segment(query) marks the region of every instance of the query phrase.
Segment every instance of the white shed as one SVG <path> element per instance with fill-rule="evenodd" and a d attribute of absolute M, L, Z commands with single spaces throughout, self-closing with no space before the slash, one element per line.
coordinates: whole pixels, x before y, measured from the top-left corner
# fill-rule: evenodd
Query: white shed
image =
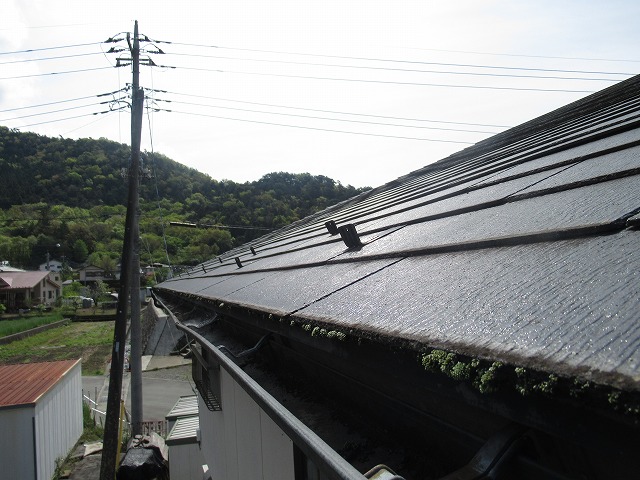
<path fill-rule="evenodd" d="M 199 416 L 178 417 L 166 440 L 166 444 L 169 449 L 169 462 L 170 476 L 171 480 L 185 480 L 198 479 L 203 477 L 203 458 L 199 444 Z"/>
<path fill-rule="evenodd" d="M 81 435 L 83 427 L 82 406 L 81 361 L 76 360 L 0 366 L 0 432 L 0 461 L 2 478 L 45 480 L 52 478 L 55 468 L 57 459 L 66 457 Z"/>

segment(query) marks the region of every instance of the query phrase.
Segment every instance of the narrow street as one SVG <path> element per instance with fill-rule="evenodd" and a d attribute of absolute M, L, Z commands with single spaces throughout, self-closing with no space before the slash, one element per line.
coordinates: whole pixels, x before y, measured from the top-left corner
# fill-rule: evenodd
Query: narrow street
<path fill-rule="evenodd" d="M 180 396 L 193 395 L 192 383 L 190 379 L 191 373 L 190 361 L 177 356 L 144 356 L 142 360 L 143 398 L 143 417 L 145 421 L 156 420 L 164 420 L 165 415 L 174 405 Z M 109 377 L 107 373 L 103 376 L 82 376 L 83 393 L 97 403 L 96 410 L 100 412 L 106 412 L 108 393 Z M 125 401 L 125 407 L 130 411 L 130 398 L 129 394 L 130 380 L 130 372 L 125 372 L 123 379 L 122 397 Z M 104 414 L 97 416 L 104 421 Z"/>

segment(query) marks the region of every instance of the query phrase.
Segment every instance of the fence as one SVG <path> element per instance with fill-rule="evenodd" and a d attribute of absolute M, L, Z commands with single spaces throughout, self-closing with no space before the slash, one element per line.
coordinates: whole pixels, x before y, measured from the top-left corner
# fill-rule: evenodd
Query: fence
<path fill-rule="evenodd" d="M 98 408 L 98 391 L 96 387 L 94 394 L 94 399 L 91 398 L 91 392 L 83 390 L 82 395 L 83 402 L 85 402 L 89 407 L 91 411 L 91 416 L 94 421 L 101 426 L 104 424 L 104 420 L 106 413 Z M 153 431 L 164 438 L 168 435 L 168 428 L 167 419 L 161 420 L 149 420 L 141 422 L 141 434 L 146 435 L 150 435 Z M 131 437 L 131 421 L 129 412 L 125 409 L 125 417 L 123 420 L 123 437 Z"/>

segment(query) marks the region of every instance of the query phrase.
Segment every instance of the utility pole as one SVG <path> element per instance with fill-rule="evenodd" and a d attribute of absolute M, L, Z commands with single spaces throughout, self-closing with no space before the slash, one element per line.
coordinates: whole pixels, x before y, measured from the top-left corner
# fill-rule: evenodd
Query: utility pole
<path fill-rule="evenodd" d="M 144 103 L 144 90 L 139 87 L 139 79 L 140 53 L 137 26 L 137 20 L 134 31 L 134 41 L 133 46 L 127 37 L 133 62 L 132 107 L 131 132 L 131 157 L 136 159 L 136 171 L 131 176 L 135 176 L 136 188 L 135 209 L 134 213 L 135 217 L 133 237 L 134 237 L 131 271 L 131 325 L 130 329 L 131 335 L 131 356 L 130 360 L 131 376 L 132 435 L 142 434 L 143 409 L 142 394 L 142 369 L 141 365 L 142 347 L 140 313 L 140 260 L 139 253 L 140 249 L 139 224 L 139 206 L 137 190 L 139 184 L 140 164 L 139 166 L 142 123 Z"/>
<path fill-rule="evenodd" d="M 139 53 L 138 24 L 136 20 L 132 45 L 129 33 L 127 39 L 132 56 L 131 61 L 133 65 L 132 115 L 131 120 L 131 159 L 129 173 L 128 199 L 122 257 L 121 282 L 114 334 L 107 406 L 105 421 L 103 448 L 100 472 L 100 480 L 113 480 L 115 476 L 119 438 L 118 433 L 123 371 L 124 367 L 128 302 L 135 288 L 137 301 L 132 301 L 132 318 L 135 304 L 138 308 L 138 333 L 139 331 L 139 267 L 134 269 L 135 250 L 139 233 L 138 228 L 138 211 L 139 207 L 138 196 L 140 145 L 144 93 L 139 86 Z M 134 284 L 133 270 L 137 271 L 138 285 Z M 141 405 L 141 393 L 139 399 Z"/>

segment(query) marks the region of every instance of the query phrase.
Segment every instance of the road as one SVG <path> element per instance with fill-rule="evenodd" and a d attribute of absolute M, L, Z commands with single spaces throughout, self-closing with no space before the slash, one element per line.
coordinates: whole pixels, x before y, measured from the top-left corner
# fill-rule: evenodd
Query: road
<path fill-rule="evenodd" d="M 194 390 L 192 386 L 190 362 L 175 356 L 168 357 L 146 356 L 143 360 L 142 387 L 143 403 L 143 417 L 144 421 L 157 420 L 164 420 L 165 416 L 181 396 L 194 395 Z M 82 376 L 83 393 L 96 403 L 95 408 L 98 412 L 98 418 L 105 417 L 99 412 L 106 412 L 108 395 L 109 375 L 100 376 Z M 126 372 L 123 377 L 122 396 L 125 401 L 125 406 L 130 412 L 130 373 Z"/>

